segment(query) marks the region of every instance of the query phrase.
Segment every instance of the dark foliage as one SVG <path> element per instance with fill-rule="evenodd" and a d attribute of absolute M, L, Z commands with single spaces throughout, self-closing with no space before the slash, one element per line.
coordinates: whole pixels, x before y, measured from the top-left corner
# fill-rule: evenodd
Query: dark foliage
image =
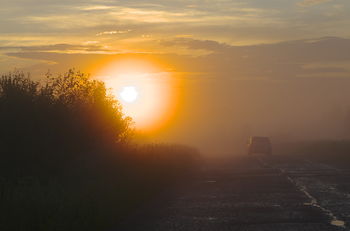
<path fill-rule="evenodd" d="M 17 72 L 2 76 L 0 80 L 0 145 L 2 154 L 1 169 L 6 169 L 4 174 L 9 173 L 9 168 L 17 174 L 35 175 L 39 169 L 42 175 L 44 170 L 46 174 L 62 174 L 63 167 L 74 161 L 79 161 L 81 154 L 88 155 L 88 151 L 105 147 L 120 146 L 126 141 L 130 128 L 130 119 L 123 116 L 118 102 L 108 95 L 103 83 L 95 80 L 91 80 L 87 75 L 71 70 L 67 74 L 54 78 L 48 77 L 45 84 L 41 84 L 28 78 L 22 73 Z"/>
<path fill-rule="evenodd" d="M 103 83 L 92 79 L 82 73 L 71 70 L 65 74 L 55 77 L 48 75 L 45 83 L 34 81 L 20 72 L 3 75 L 0 80 L 0 205 L 0 230 L 103 230 L 110 227 L 140 204 L 156 195 L 170 185 L 190 174 L 195 168 L 197 157 L 197 151 L 187 147 L 168 145 L 149 145 L 141 147 L 129 144 L 131 133 L 131 119 L 123 115 L 119 103 L 109 95 Z"/>

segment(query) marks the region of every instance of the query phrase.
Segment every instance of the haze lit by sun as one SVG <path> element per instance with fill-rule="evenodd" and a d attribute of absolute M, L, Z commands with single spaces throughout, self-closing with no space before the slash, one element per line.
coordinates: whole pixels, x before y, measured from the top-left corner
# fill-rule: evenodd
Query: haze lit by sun
<path fill-rule="evenodd" d="M 156 65 L 147 61 L 133 60 L 123 60 L 111 63 L 101 70 L 100 74 L 101 78 L 114 96 L 120 103 L 126 116 L 130 116 L 134 122 L 136 128 L 145 131 L 150 130 L 154 130 L 162 126 L 169 118 L 173 112 L 174 104 L 174 95 L 172 89 L 173 83 L 169 73 L 163 71 Z"/>

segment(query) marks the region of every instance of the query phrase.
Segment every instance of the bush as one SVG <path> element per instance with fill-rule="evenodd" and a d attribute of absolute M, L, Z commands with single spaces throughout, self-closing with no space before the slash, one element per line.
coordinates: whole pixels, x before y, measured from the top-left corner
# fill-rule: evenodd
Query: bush
<path fill-rule="evenodd" d="M 0 146 L 2 150 L 2 164 L 7 174 L 10 168 L 18 174 L 35 174 L 39 170 L 44 170 L 51 174 L 57 174 L 62 167 L 73 161 L 79 161 L 83 152 L 86 156 L 88 151 L 112 148 L 116 152 L 116 147 L 125 144 L 129 137 L 131 119 L 122 115 L 120 104 L 112 96 L 108 95 L 103 82 L 97 81 L 82 73 L 71 70 L 65 74 L 54 78 L 49 75 L 44 85 L 32 80 L 22 73 L 17 72 L 2 76 L 0 80 Z"/>

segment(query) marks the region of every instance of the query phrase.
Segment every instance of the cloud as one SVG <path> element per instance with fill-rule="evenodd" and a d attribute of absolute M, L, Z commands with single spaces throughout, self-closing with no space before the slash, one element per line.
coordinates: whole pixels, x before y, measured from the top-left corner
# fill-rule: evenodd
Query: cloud
<path fill-rule="evenodd" d="M 101 5 L 89 5 L 91 6 L 77 7 L 77 9 L 88 11 L 103 10 L 107 10 L 115 8 L 111 6 Z"/>
<path fill-rule="evenodd" d="M 200 40 L 189 38 L 178 38 L 174 39 L 161 41 L 161 45 L 166 46 L 177 46 L 184 47 L 189 49 L 198 50 L 196 49 L 210 51 L 214 51 L 218 52 L 220 50 L 226 49 L 230 47 L 230 45 L 211 40 Z"/>
<path fill-rule="evenodd" d="M 209 40 L 199 40 L 188 38 L 180 38 L 162 42 L 162 46 L 186 47 L 189 51 L 187 55 L 170 53 L 133 53 L 101 52 L 105 48 L 95 45 L 79 45 L 59 44 L 47 46 L 22 47 L 20 51 L 7 52 L 7 56 L 35 60 L 47 60 L 51 63 L 58 63 L 60 66 L 60 71 L 73 66 L 80 67 L 84 70 L 95 63 L 104 63 L 108 60 L 115 60 L 132 57 L 139 59 L 153 60 L 157 63 L 167 63 L 167 68 L 180 73 L 187 73 L 185 77 L 190 78 L 199 74 L 200 72 L 202 77 L 207 76 L 217 79 L 223 78 L 228 79 L 249 79 L 288 80 L 304 77 L 327 77 L 331 78 L 342 77 L 350 77 L 350 39 L 346 39 L 333 37 L 326 37 L 318 39 L 298 40 L 278 43 L 246 46 L 233 46 L 215 41 Z M 199 49 L 211 52 L 201 55 L 195 56 L 191 55 L 191 49 L 194 52 Z"/>
<path fill-rule="evenodd" d="M 181 0 L 168 1 L 160 0 L 153 0 L 146 3 L 141 0 L 119 1 L 95 0 L 90 1 L 82 0 L 71 1 L 67 0 L 56 1 L 34 0 L 2 0 L 4 4 L 0 11 L 0 38 L 8 37 L 9 44 L 22 46 L 24 36 L 34 44 L 56 43 L 67 42 L 80 42 L 84 40 L 95 40 L 97 34 L 103 43 L 104 42 L 129 39 L 134 41 L 144 35 L 152 35 L 152 38 L 162 40 L 173 37 L 177 34 L 191 34 L 195 37 L 204 40 L 214 40 L 227 43 L 251 44 L 255 43 L 280 41 L 288 39 L 301 39 L 307 37 L 320 37 L 326 34 L 345 37 L 350 35 L 347 29 L 350 20 L 349 11 L 350 1 L 342 0 L 342 12 L 336 8 L 323 9 L 317 8 L 315 14 L 306 14 L 299 9 L 295 8 L 295 3 L 299 1 L 301 5 L 309 5 L 316 4 L 316 0 L 279 1 L 275 0 L 237 0 L 233 1 L 221 0 L 206 1 L 198 0 L 185 1 Z M 133 48 L 137 49 L 143 45 L 136 44 Z M 128 30 L 132 29 L 132 33 L 122 33 Z M 13 39 L 8 36 L 16 37 L 20 39 Z M 326 17 L 326 13 L 332 15 Z"/>
<path fill-rule="evenodd" d="M 109 52 L 112 50 L 107 49 L 103 46 L 99 45 L 95 45 L 96 41 L 88 41 L 86 45 L 68 44 L 57 44 L 49 45 L 27 46 L 0 46 L 0 50 L 20 50 L 20 52 L 52 52 L 67 53 L 76 52 L 74 53 L 97 52 Z"/>
<path fill-rule="evenodd" d="M 334 1 L 332 0 L 304 0 L 304 1 L 297 3 L 297 5 L 303 7 L 307 7 L 317 5 L 319 4 Z"/>
<path fill-rule="evenodd" d="M 126 34 L 132 31 L 133 30 L 127 29 L 129 30 L 121 30 L 107 31 L 101 32 L 96 34 L 96 36 L 109 35 L 122 34 Z"/>

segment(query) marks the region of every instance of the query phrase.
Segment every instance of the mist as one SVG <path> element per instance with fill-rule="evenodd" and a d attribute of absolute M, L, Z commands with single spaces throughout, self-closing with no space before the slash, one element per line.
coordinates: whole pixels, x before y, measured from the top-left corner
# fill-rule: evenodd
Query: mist
<path fill-rule="evenodd" d="M 49 69 L 54 73 L 61 73 L 71 67 L 90 73 L 93 77 L 99 75 L 97 68 L 91 69 L 94 63 L 102 64 L 112 60 L 121 60 L 125 58 L 133 58 L 161 63 L 171 77 L 178 80 L 179 84 L 173 87 L 179 96 L 177 113 L 168 125 L 158 133 L 147 134 L 148 140 L 191 145 L 208 155 L 241 154 L 246 152 L 246 143 L 249 136 L 269 136 L 274 143 L 304 140 L 335 139 L 347 139 L 349 135 L 350 109 L 348 85 L 350 87 L 350 38 L 324 37 L 313 39 L 295 40 L 276 43 L 245 46 L 236 46 L 209 40 L 200 40 L 189 38 L 177 38 L 163 41 L 159 44 L 164 48 L 186 49 L 194 54 L 157 53 L 149 54 L 136 53 L 132 54 L 69 54 L 50 51 L 51 47 L 33 47 L 6 54 L 10 57 L 23 59 L 40 60 L 40 64 L 24 68 L 37 76 L 44 73 Z M 62 45 L 55 48 L 67 49 Z M 47 64 L 43 64 L 42 60 L 46 60 Z"/>
<path fill-rule="evenodd" d="M 347 139 L 349 135 L 350 109 L 348 88 L 350 84 L 349 75 L 349 40 L 337 38 L 322 38 L 287 42 L 265 45 L 235 47 L 207 41 L 179 40 L 175 43 L 198 49 L 212 49 L 213 53 L 207 56 L 193 59 L 198 62 L 194 64 L 198 71 L 196 75 L 186 81 L 183 88 L 183 103 L 176 124 L 168 134 L 161 134 L 161 136 L 198 146 L 202 152 L 210 155 L 231 154 L 241 154 L 246 152 L 246 144 L 249 136 L 267 136 L 271 138 L 273 143 L 293 142 L 304 140 L 338 140 Z"/>
<path fill-rule="evenodd" d="M 259 80 L 228 80 L 220 83 L 210 80 L 200 84 L 192 84 L 186 93 L 183 108 L 180 113 L 177 123 L 168 134 L 167 138 L 197 146 L 204 153 L 213 155 L 226 154 L 242 154 L 245 150 L 249 136 L 269 136 L 273 143 L 297 141 L 302 140 L 331 139 L 346 139 L 349 134 L 348 130 L 349 118 L 349 95 L 348 88 L 350 80 L 338 78 L 333 79 L 323 78 L 302 78 L 293 80 L 283 81 Z"/>

